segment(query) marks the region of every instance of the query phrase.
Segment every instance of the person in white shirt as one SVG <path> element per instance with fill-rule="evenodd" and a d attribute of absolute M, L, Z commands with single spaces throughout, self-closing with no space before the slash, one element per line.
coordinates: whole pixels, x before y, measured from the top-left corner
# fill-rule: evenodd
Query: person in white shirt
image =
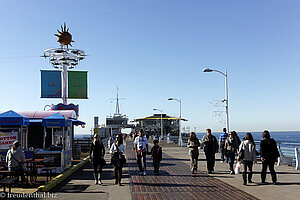
<path fill-rule="evenodd" d="M 122 170 L 123 165 L 125 162 L 125 149 L 123 143 L 123 139 L 121 134 L 118 134 L 116 137 L 116 143 L 113 143 L 110 149 L 110 153 L 112 154 L 112 163 L 114 166 L 114 171 L 115 179 L 115 184 L 119 184 L 119 186 L 121 186 Z"/>
<path fill-rule="evenodd" d="M 139 136 L 135 138 L 134 143 L 134 147 L 137 154 L 137 161 L 140 172 L 140 175 L 146 175 L 146 155 L 148 151 L 148 141 L 146 137 L 144 135 L 143 129 L 140 129 L 139 134 Z"/>

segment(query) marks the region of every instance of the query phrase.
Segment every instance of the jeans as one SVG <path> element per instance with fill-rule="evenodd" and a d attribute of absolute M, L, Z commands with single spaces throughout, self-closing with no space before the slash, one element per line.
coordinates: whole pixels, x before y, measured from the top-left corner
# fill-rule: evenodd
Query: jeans
<path fill-rule="evenodd" d="M 17 172 L 16 175 L 17 179 L 15 183 L 18 185 L 19 183 L 19 174 L 21 174 L 21 182 L 24 183 L 25 182 L 25 178 L 24 173 L 21 172 L 24 172 L 23 169 L 22 169 L 19 167 L 8 167 L 9 172 L 10 171 L 14 171 Z"/>
<path fill-rule="evenodd" d="M 191 156 L 190 159 L 191 163 L 190 164 L 190 168 L 192 173 L 197 171 L 198 157 L 199 156 Z"/>
<path fill-rule="evenodd" d="M 137 155 L 137 161 L 140 172 L 146 171 L 146 152 L 138 152 Z"/>
<path fill-rule="evenodd" d="M 103 165 L 102 167 L 100 159 L 98 162 L 98 160 L 94 160 L 93 164 L 94 170 L 94 176 L 96 181 L 99 179 L 101 182 L 101 177 Z M 98 171 L 99 169 L 100 177 L 98 177 L 98 176 Z"/>
<path fill-rule="evenodd" d="M 271 172 L 272 181 L 273 183 L 277 181 L 276 173 L 274 169 L 274 166 L 275 162 L 273 161 L 266 161 L 262 163 L 261 179 L 262 182 L 265 182 L 266 178 L 266 173 L 268 165 L 269 166 L 270 174 Z"/>
<path fill-rule="evenodd" d="M 235 157 L 235 153 L 229 152 L 228 151 L 227 156 L 229 164 L 229 167 L 230 171 L 234 171 L 233 164 L 234 166 Z"/>
<path fill-rule="evenodd" d="M 158 160 L 153 160 L 154 174 L 159 174 L 160 161 Z"/>
<path fill-rule="evenodd" d="M 249 169 L 248 178 L 248 182 L 252 181 L 252 173 L 253 161 L 242 160 L 244 161 L 242 161 L 243 165 L 243 170 L 242 175 L 244 183 L 247 183 L 247 168 Z"/>
<path fill-rule="evenodd" d="M 220 147 L 220 151 L 219 149 L 220 155 L 221 162 L 222 161 L 226 161 L 227 163 L 227 158 L 225 154 L 226 154 L 226 152 L 224 148 L 225 144 L 224 142 L 221 142 Z"/>
<path fill-rule="evenodd" d="M 122 166 L 115 166 L 114 168 L 115 182 L 117 183 L 121 183 L 122 173 L 122 167 L 124 166 L 120 165 Z"/>
<path fill-rule="evenodd" d="M 215 153 L 206 153 L 205 156 L 206 154 L 207 165 L 207 169 L 209 172 L 214 171 L 215 159 Z"/>

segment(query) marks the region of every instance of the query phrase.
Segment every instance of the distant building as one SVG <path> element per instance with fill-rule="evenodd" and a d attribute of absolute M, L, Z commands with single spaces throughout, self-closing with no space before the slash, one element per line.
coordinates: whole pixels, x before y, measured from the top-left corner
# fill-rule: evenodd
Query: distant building
<path fill-rule="evenodd" d="M 173 117 L 166 114 L 158 114 L 154 114 L 154 115 L 138 119 L 135 119 L 134 122 L 136 122 L 135 132 L 137 132 L 142 128 L 147 135 L 156 135 L 156 134 L 160 135 L 161 133 L 161 119 L 162 117 L 163 130 L 163 134 L 166 135 L 170 133 L 170 134 L 174 136 L 178 136 L 179 134 L 179 122 L 180 118 Z M 180 120 L 187 121 L 186 119 L 182 119 Z"/>

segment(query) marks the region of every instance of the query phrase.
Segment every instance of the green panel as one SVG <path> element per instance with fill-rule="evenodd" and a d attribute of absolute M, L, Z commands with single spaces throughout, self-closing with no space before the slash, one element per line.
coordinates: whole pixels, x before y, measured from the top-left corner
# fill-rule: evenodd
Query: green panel
<path fill-rule="evenodd" d="M 79 99 L 87 99 L 87 71 L 68 71 L 68 98 Z"/>

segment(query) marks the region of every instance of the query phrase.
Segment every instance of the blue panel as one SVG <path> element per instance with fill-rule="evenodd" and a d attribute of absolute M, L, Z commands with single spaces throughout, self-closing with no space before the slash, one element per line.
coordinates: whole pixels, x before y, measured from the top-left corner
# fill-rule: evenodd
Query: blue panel
<path fill-rule="evenodd" d="M 41 71 L 41 98 L 61 98 L 62 94 L 61 80 L 61 71 L 42 70 Z"/>

